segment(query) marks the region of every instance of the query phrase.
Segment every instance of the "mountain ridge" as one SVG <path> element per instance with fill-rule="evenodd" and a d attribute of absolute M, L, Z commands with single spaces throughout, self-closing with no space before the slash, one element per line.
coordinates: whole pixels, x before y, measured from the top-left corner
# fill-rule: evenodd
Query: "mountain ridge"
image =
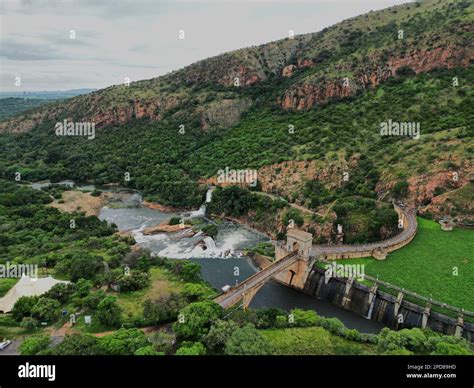
<path fill-rule="evenodd" d="M 472 127 L 474 40 L 474 5 L 464 0 L 428 1 L 393 7 L 352 18 L 317 32 L 215 56 L 160 77 L 112 87 L 25 113 L 0 123 L 0 131 L 11 133 L 0 137 L 0 145 L 9 151 L 0 159 L 2 176 L 9 179 L 18 171 L 27 179 L 72 179 L 121 184 L 141 190 L 147 199 L 175 206 L 193 207 L 200 204 L 204 189 L 200 183 L 213 178 L 222 168 L 258 169 L 263 190 L 284 196 L 288 201 L 317 207 L 331 203 L 337 198 L 356 196 L 389 200 L 397 195 L 415 206 L 429 207 L 426 212 L 436 217 L 447 215 L 468 219 L 473 218 L 473 210 L 464 199 L 472 184 L 472 142 L 468 132 Z M 54 137 L 54 124 L 65 119 L 75 121 L 96 122 L 97 134 L 95 141 Z M 420 139 L 381 136 L 379 124 L 388 120 L 420 123 L 422 128 Z M 123 181 L 124 171 L 132 174 L 132 181 Z M 352 177 L 347 183 L 342 178 L 345 171 Z M 455 181 L 451 179 L 455 171 L 461 178 Z M 449 197 L 445 193 L 460 190 Z M 237 76 L 240 86 L 233 86 Z M 297 161 L 291 170 L 287 165 Z"/>
<path fill-rule="evenodd" d="M 441 5 L 431 0 L 420 3 L 410 3 L 362 15 L 341 22 L 318 32 L 301 35 L 247 48 L 240 49 L 202 60 L 160 77 L 130 83 L 130 86 L 116 85 L 65 102 L 43 110 L 39 109 L 6 122 L 0 122 L 0 132 L 23 132 L 31 130 L 46 121 L 67 119 L 95 122 L 97 128 L 112 125 L 121 125 L 137 118 L 147 118 L 153 121 L 160 121 L 166 114 L 174 114 L 179 118 L 175 111 L 190 103 L 189 94 L 195 95 L 191 102 L 200 104 L 196 109 L 189 109 L 203 127 L 227 127 L 236 123 L 251 104 L 239 101 L 239 93 L 233 85 L 238 80 L 239 87 L 246 88 L 268 81 L 272 77 L 296 78 L 293 83 L 277 97 L 277 103 L 284 109 L 310 109 L 313 105 L 327 102 L 335 98 L 345 98 L 367 87 L 373 87 L 395 75 L 398 69 L 409 66 L 417 73 L 431 70 L 436 67 L 468 66 L 474 59 L 474 49 L 471 38 L 473 31 L 472 14 L 459 24 L 457 20 L 465 8 L 455 8 L 457 3 L 470 5 L 466 2 L 445 1 L 440 4 L 454 8 L 448 19 L 440 24 L 443 28 L 435 30 L 439 46 L 430 52 L 416 50 L 418 46 L 429 47 L 433 32 L 428 29 L 420 44 L 420 36 L 410 36 L 410 30 L 405 30 L 406 38 L 390 42 L 394 49 L 410 55 L 387 57 L 376 45 L 395 37 L 398 28 L 395 21 L 399 21 L 400 26 L 414 24 L 421 13 L 426 12 L 434 19 Z M 209 109 L 214 110 L 219 109 L 232 110 L 231 116 L 213 124 L 205 119 Z M 209 104 L 209 95 L 194 92 L 194 88 L 210 84 L 216 89 L 212 108 Z M 457 30 L 465 29 L 465 35 L 453 34 L 449 31 L 455 23 Z M 307 70 L 311 73 L 302 77 L 294 77 L 294 72 Z M 391 19 L 386 25 L 379 24 L 388 14 Z M 350 88 L 342 85 L 346 77 Z M 329 70 L 317 68 L 328 64 Z M 335 56 L 340 59 L 336 63 L 332 63 Z M 368 51 L 363 45 L 371 45 Z M 430 23 L 419 21 L 424 26 Z M 362 48 L 358 49 L 356 44 L 361 44 Z M 451 25 L 445 26 L 449 20 Z"/>

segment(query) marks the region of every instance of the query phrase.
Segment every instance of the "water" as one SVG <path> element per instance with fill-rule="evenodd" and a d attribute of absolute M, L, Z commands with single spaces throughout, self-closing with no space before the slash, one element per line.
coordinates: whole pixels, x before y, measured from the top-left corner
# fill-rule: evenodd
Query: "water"
<path fill-rule="evenodd" d="M 309 310 L 314 310 L 321 316 L 338 318 L 349 328 L 358 330 L 365 333 L 377 333 L 385 326 L 380 323 L 369 320 L 350 311 L 340 308 L 326 301 L 317 299 L 311 296 L 291 288 L 285 286 L 275 281 L 270 280 L 264 285 L 254 297 L 250 305 L 251 308 L 278 307 L 288 311 L 295 308 L 299 308 Z M 202 278 L 219 290 L 226 285 L 235 285 L 243 281 L 257 271 L 257 269 L 249 258 L 244 257 L 240 258 L 233 258 L 225 260 L 213 259 L 192 259 L 201 265 L 202 269 Z"/>
<path fill-rule="evenodd" d="M 192 212 L 184 218 L 194 218 L 205 217 L 207 205 L 206 204 L 211 202 L 212 198 L 212 193 L 214 189 L 215 188 L 209 188 L 206 193 L 206 196 L 205 201 L 200 207 L 198 210 Z"/>
<path fill-rule="evenodd" d="M 69 187 L 71 188 L 75 186 L 75 182 L 70 180 L 65 180 L 58 182 L 51 182 L 48 180 L 45 181 L 30 183 L 30 186 L 34 189 L 39 190 L 45 187 L 48 187 L 52 185 L 52 184 L 56 184 Z"/>
<path fill-rule="evenodd" d="M 177 259 L 203 258 L 207 257 L 214 258 L 242 257 L 242 250 L 268 240 L 266 236 L 243 226 L 227 221 L 217 224 L 218 234 L 215 239 L 198 232 L 194 234 L 192 230 L 187 229 L 174 233 L 160 233 L 153 235 L 143 235 L 143 229 L 167 221 L 172 217 L 186 218 L 190 213 L 165 213 L 158 210 L 143 207 L 135 208 L 114 208 L 108 207 L 102 209 L 99 215 L 100 219 L 116 224 L 120 231 L 129 231 L 139 245 L 150 250 L 157 255 Z M 211 223 L 203 218 L 202 223 Z"/>
<path fill-rule="evenodd" d="M 177 259 L 190 259 L 200 263 L 202 270 L 202 277 L 217 289 L 221 289 L 224 285 L 235 285 L 243 281 L 258 270 L 250 259 L 244 256 L 242 251 L 264 241 L 269 241 L 268 237 L 256 231 L 239 224 L 225 221 L 217 224 L 218 234 L 214 240 L 200 232 L 194 234 L 191 230 L 180 231 L 176 233 L 149 235 L 142 234 L 144 228 L 156 225 L 168 220 L 172 217 L 189 218 L 201 217 L 203 223 L 212 222 L 204 218 L 206 206 L 212 198 L 212 189 L 206 195 L 206 200 L 199 210 L 192 212 L 183 212 L 165 213 L 158 210 L 140 206 L 142 197 L 137 193 L 130 192 L 126 195 L 118 195 L 114 204 L 110 206 L 102 208 L 99 218 L 116 224 L 119 230 L 130 232 L 141 247 L 150 249 L 152 254 Z M 270 280 L 259 290 L 249 306 L 253 308 L 270 307 L 277 307 L 287 310 L 295 308 L 310 309 L 317 311 L 320 316 L 339 318 L 347 327 L 357 329 L 362 332 L 371 333 L 377 333 L 385 325 L 367 319 L 354 313 L 335 306 L 327 301 L 318 299 L 302 292 L 297 291 L 274 281 Z M 110 192 L 124 193 L 122 189 L 106 188 Z"/>
<path fill-rule="evenodd" d="M 269 241 L 268 237 L 254 230 L 238 224 L 225 221 L 216 225 L 218 229 L 218 234 L 215 239 L 198 233 L 189 238 L 189 231 L 184 230 L 177 233 L 167 234 L 162 233 L 150 236 L 143 235 L 142 231 L 146 227 L 158 224 L 173 217 L 191 218 L 205 215 L 205 206 L 213 191 L 208 191 L 205 204 L 196 212 L 166 213 L 156 210 L 142 207 L 136 208 L 102 208 L 99 218 L 115 223 L 120 230 L 129 230 L 139 245 L 150 250 L 156 255 L 179 259 L 187 258 L 197 262 L 201 265 L 203 278 L 219 290 L 226 285 L 235 285 L 243 281 L 253 274 L 258 270 L 250 259 L 242 255 L 242 250 L 249 248 L 263 241 Z M 354 313 L 285 286 L 275 281 L 268 281 L 251 301 L 250 307 L 254 308 L 267 307 L 277 307 L 287 310 L 295 308 L 310 309 L 317 311 L 322 316 L 339 318 L 348 328 L 354 328 L 367 333 L 377 333 L 384 325 L 367 319 Z M 203 218 L 203 222 L 211 222 Z"/>

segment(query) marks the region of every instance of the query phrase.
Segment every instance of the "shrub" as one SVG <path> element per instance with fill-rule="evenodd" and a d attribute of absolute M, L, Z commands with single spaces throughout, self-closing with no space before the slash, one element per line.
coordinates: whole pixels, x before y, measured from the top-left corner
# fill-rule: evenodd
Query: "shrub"
<path fill-rule="evenodd" d="M 37 355 L 38 353 L 47 349 L 50 343 L 49 337 L 45 335 L 35 335 L 37 336 L 32 336 L 25 339 L 21 344 L 19 348 L 20 354 L 24 356 L 27 355 Z"/>
<path fill-rule="evenodd" d="M 173 324 L 173 329 L 177 336 L 184 339 L 190 339 L 199 340 L 202 336 L 207 334 L 212 323 L 220 317 L 222 313 L 222 307 L 212 301 L 202 301 L 200 302 L 192 303 L 180 310 L 179 317 L 182 317 L 182 320 L 178 319 L 178 321 Z"/>
<path fill-rule="evenodd" d="M 41 297 L 31 310 L 31 315 L 39 320 L 44 320 L 50 322 L 57 320 L 59 316 L 60 303 L 56 300 L 49 298 L 45 297 Z"/>
<path fill-rule="evenodd" d="M 248 324 L 243 327 L 236 330 L 229 339 L 225 347 L 225 354 L 230 355 L 269 355 L 273 353 L 273 349 L 269 341 L 259 333 L 253 324 Z"/>
<path fill-rule="evenodd" d="M 210 224 L 205 226 L 201 229 L 202 231 L 202 232 L 213 238 L 215 238 L 218 234 L 218 230 L 217 226 L 213 224 Z"/>
<path fill-rule="evenodd" d="M 136 350 L 134 354 L 136 356 L 149 356 L 164 355 L 164 353 L 155 351 L 152 346 L 146 346 Z"/>
<path fill-rule="evenodd" d="M 175 354 L 178 355 L 187 355 L 185 356 L 195 355 L 197 356 L 206 354 L 206 350 L 203 344 L 199 342 L 184 342 L 181 347 L 177 350 Z"/>
<path fill-rule="evenodd" d="M 312 310 L 293 309 L 290 313 L 291 313 L 293 317 L 294 325 L 298 327 L 304 327 L 315 326 L 318 321 L 318 317 L 316 312 Z"/>
<path fill-rule="evenodd" d="M 122 310 L 120 306 L 116 302 L 118 298 L 111 296 L 107 296 L 99 302 L 96 313 L 96 317 L 99 321 L 101 323 L 108 326 L 115 327 L 119 326 L 121 323 L 121 314 Z"/>
<path fill-rule="evenodd" d="M 344 325 L 339 319 L 335 318 L 326 318 L 322 323 L 322 327 L 323 327 L 332 333 L 338 335 L 340 335 L 345 327 Z"/>
<path fill-rule="evenodd" d="M 179 217 L 172 217 L 169 221 L 169 225 L 177 225 L 181 223 L 181 218 Z"/>
<path fill-rule="evenodd" d="M 20 325 L 22 327 L 28 330 L 31 330 L 36 328 L 39 326 L 39 322 L 35 318 L 29 317 L 24 317 L 21 322 Z"/>

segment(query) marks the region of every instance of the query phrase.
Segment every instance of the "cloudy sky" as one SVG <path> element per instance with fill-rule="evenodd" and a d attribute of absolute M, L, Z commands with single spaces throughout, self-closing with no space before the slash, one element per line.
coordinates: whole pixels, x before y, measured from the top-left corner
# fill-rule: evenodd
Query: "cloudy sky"
<path fill-rule="evenodd" d="M 0 0 L 0 91 L 26 91 L 63 90 L 81 88 L 100 88 L 124 82 L 125 77 L 135 80 L 152 78 L 183 67 L 198 60 L 243 47 L 260 44 L 287 37 L 289 30 L 294 30 L 296 34 L 314 32 L 344 19 L 370 11 L 408 2 L 409 0 L 234 0 L 206 0 L 200 1 L 180 0 Z M 15 77 L 21 77 L 21 86 L 15 86 Z M 179 37 L 180 29 L 184 31 L 184 40 Z M 71 39 L 71 29 L 75 34 L 75 39 Z"/>

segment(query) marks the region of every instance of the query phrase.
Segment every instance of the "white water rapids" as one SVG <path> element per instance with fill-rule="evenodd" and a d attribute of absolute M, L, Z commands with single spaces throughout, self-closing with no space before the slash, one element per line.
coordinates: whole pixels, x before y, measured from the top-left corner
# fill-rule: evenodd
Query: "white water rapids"
<path fill-rule="evenodd" d="M 224 221 L 216 226 L 218 230 L 218 234 L 215 239 L 198 231 L 195 235 L 191 229 L 186 229 L 173 233 L 160 233 L 152 235 L 144 235 L 143 230 L 147 227 L 159 224 L 168 220 L 172 217 L 180 217 L 186 224 L 186 219 L 201 218 L 203 223 L 210 223 L 210 221 L 204 218 L 206 213 L 206 206 L 212 199 L 212 188 L 206 192 L 206 199 L 199 209 L 191 212 L 175 213 L 165 213 L 158 210 L 143 207 L 103 208 L 100 214 L 100 218 L 116 224 L 121 231 L 130 231 L 135 240 L 141 247 L 150 249 L 153 254 L 159 256 L 178 259 L 203 258 L 226 258 L 241 257 L 243 248 L 249 248 L 262 241 L 268 241 L 267 237 L 255 231 L 234 223 Z"/>

